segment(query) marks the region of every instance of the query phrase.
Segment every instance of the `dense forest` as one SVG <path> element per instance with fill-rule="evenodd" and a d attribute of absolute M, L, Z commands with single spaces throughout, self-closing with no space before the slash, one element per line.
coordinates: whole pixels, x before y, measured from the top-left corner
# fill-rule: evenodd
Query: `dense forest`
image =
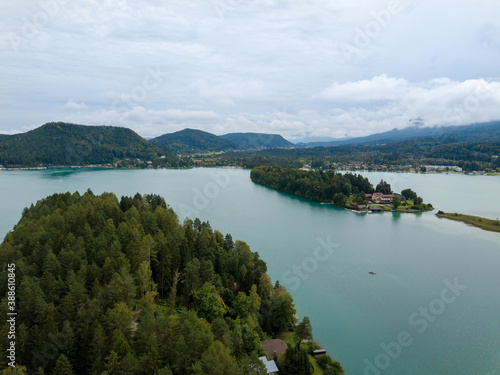
<path fill-rule="evenodd" d="M 378 166 L 411 166 L 419 168 L 423 165 L 441 165 L 458 166 L 467 171 L 500 171 L 500 142 L 460 142 L 454 139 L 446 138 L 427 138 L 423 139 L 409 140 L 383 145 L 348 145 L 325 147 L 305 147 L 289 149 L 272 149 L 249 152 L 228 152 L 224 154 L 206 158 L 198 165 L 209 166 L 232 165 L 248 168 L 252 168 L 262 165 L 269 165 L 296 168 L 308 164 L 315 168 L 334 169 L 346 164 L 353 164 L 366 165 L 369 169 Z"/>
<path fill-rule="evenodd" d="M 207 132 L 195 129 L 185 129 L 183 130 L 172 133 L 165 134 L 150 140 L 151 143 L 163 147 L 168 147 L 178 153 L 187 154 L 213 152 L 223 151 L 231 149 L 236 149 L 237 145 L 231 141 Z"/>
<path fill-rule="evenodd" d="M 40 165 L 78 165 L 115 163 L 119 166 L 148 167 L 147 161 L 151 161 L 151 165 L 169 167 L 176 167 L 183 166 L 187 161 L 178 158 L 170 151 L 159 147 L 148 142 L 130 129 L 110 126 L 88 126 L 63 123 L 48 123 L 34 130 L 24 133 L 12 135 L 4 135 L 0 137 L 0 165 L 7 166 L 29 166 L 36 167 Z"/>
<path fill-rule="evenodd" d="M 366 195 L 376 192 L 383 194 L 393 194 L 390 184 L 383 180 L 374 188 L 367 178 L 359 174 L 347 173 L 343 174 L 333 171 L 316 171 L 268 166 L 262 166 L 251 169 L 250 177 L 252 181 L 270 188 L 307 199 L 320 202 L 330 202 L 337 206 L 351 208 L 351 202 L 362 205 L 370 204 Z M 416 212 L 432 210 L 432 204 L 423 204 L 423 199 L 409 188 L 396 195 L 390 203 L 392 207 L 385 205 L 386 210 L 393 208 L 402 212 Z M 401 199 L 405 200 L 404 204 Z"/>
<path fill-rule="evenodd" d="M 233 150 L 250 150 L 270 148 L 289 147 L 294 147 L 292 143 L 286 140 L 280 135 L 274 134 L 252 133 L 232 133 L 219 136 L 203 131 L 195 129 L 186 129 L 172 133 L 168 133 L 150 140 L 152 143 L 168 147 L 178 153 L 187 154 L 218 152 Z"/>
<path fill-rule="evenodd" d="M 252 169 L 250 177 L 253 182 L 284 192 L 315 201 L 325 202 L 331 201 L 336 194 L 340 194 L 346 197 L 354 195 L 373 193 L 375 191 L 372 185 L 366 177 L 349 173 L 342 174 L 332 171 L 307 171 L 296 169 L 278 167 L 262 166 Z"/>
<path fill-rule="evenodd" d="M 26 373 L 63 375 L 80 374 L 181 374 L 266 374 L 263 365 L 257 356 L 264 354 L 260 342 L 279 332 L 291 330 L 295 325 L 295 311 L 293 299 L 284 287 L 271 282 L 265 262 L 244 243 L 212 229 L 208 222 L 186 220 L 181 225 L 176 215 L 160 196 L 153 195 L 116 198 L 112 193 L 96 196 L 89 190 L 86 194 L 54 194 L 25 209 L 21 219 L 12 232 L 8 233 L 0 248 L 0 291 L 3 298 L 1 305 L 2 315 L 6 317 L 12 302 L 17 313 L 15 332 L 16 368 L 14 374 Z M 307 357 L 304 346 L 299 344 L 292 347 L 283 360 L 282 374 L 296 374 L 290 364 Z M 0 327 L 0 347 L 5 354 L 11 343 L 8 339 L 9 325 L 5 318 Z M 15 275 L 15 300 L 8 290 L 8 280 Z"/>
<path fill-rule="evenodd" d="M 253 149 L 276 148 L 289 148 L 295 145 L 285 139 L 280 135 L 276 134 L 250 133 L 230 133 L 220 136 L 220 137 L 231 141 L 236 144 L 237 148 L 241 150 L 244 149 Z"/>

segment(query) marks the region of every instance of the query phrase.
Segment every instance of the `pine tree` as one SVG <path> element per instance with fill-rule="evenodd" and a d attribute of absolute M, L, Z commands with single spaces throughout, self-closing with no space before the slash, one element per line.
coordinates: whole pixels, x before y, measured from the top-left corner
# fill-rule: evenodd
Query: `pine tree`
<path fill-rule="evenodd" d="M 70 362 L 67 357 L 63 354 L 61 354 L 58 358 L 56 362 L 56 364 L 54 368 L 53 373 L 59 375 L 74 375 L 73 368 Z"/>

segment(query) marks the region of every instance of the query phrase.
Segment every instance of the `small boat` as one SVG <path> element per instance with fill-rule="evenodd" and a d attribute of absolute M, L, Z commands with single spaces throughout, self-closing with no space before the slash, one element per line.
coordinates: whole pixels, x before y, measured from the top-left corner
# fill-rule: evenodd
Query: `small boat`
<path fill-rule="evenodd" d="M 372 275 L 376 275 L 376 273 L 372 271 L 367 272 Z"/>

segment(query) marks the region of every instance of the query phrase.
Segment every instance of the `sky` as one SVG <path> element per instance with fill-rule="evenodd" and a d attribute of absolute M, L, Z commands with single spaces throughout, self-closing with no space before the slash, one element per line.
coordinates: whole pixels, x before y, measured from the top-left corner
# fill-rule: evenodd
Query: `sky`
<path fill-rule="evenodd" d="M 337 138 L 362 136 L 408 126 L 464 125 L 500 119 L 500 2 L 492 0 L 197 0 L 18 0 L 0 2 L 0 133 L 11 134 L 28 131 L 48 122 L 61 121 L 89 125 L 111 125 L 128 127 L 145 137 L 153 137 L 190 127 L 219 134 L 234 132 L 277 133 L 292 141 L 314 140 L 322 137 Z"/>

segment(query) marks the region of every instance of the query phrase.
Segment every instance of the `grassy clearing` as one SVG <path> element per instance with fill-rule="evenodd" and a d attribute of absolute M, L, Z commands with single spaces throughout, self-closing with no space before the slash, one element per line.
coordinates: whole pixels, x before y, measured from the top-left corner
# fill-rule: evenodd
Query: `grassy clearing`
<path fill-rule="evenodd" d="M 288 346 L 294 345 L 296 341 L 294 332 L 281 332 L 276 338 L 280 339 L 286 342 Z"/>
<path fill-rule="evenodd" d="M 314 369 L 313 375 L 323 375 L 324 372 L 322 368 L 321 368 L 317 362 L 317 360 L 311 355 L 308 356 L 310 361 L 313 365 Z"/>
<path fill-rule="evenodd" d="M 476 216 L 460 214 L 456 213 L 444 213 L 440 211 L 435 215 L 440 218 L 444 218 L 452 220 L 458 221 L 489 231 L 500 232 L 500 220 L 493 220 Z"/>
<path fill-rule="evenodd" d="M 422 208 L 417 209 L 411 208 L 414 206 L 414 202 L 410 200 L 407 200 L 405 205 L 401 205 L 395 210 L 396 212 L 413 213 L 417 213 L 422 212 L 431 211 L 434 209 L 422 204 L 418 206 Z"/>

